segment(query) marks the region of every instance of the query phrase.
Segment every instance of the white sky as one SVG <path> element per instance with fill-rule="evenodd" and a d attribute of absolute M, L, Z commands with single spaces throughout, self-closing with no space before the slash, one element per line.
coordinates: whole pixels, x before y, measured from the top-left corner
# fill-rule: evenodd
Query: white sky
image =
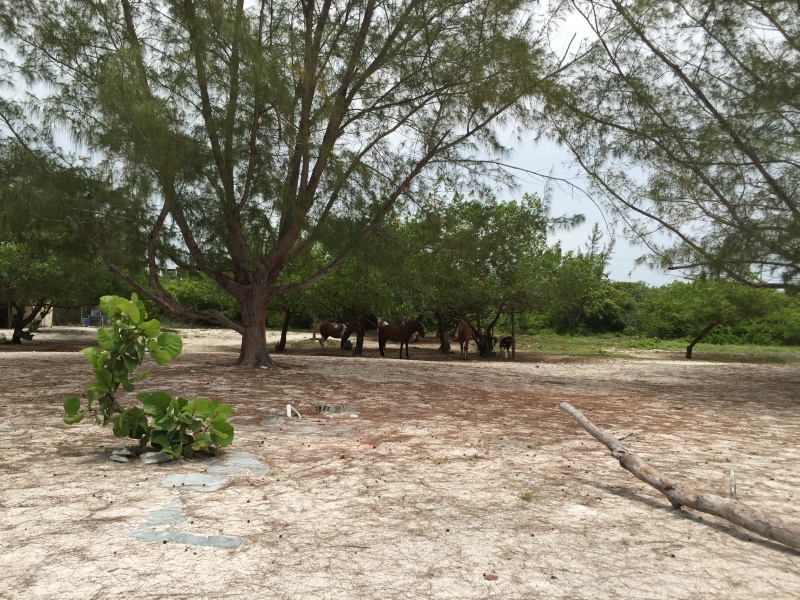
<path fill-rule="evenodd" d="M 603 243 L 608 243 L 613 233 L 617 241 L 608 268 L 612 281 L 643 281 L 652 286 L 661 286 L 682 278 L 677 274 L 654 270 L 645 266 L 636 266 L 633 261 L 646 252 L 644 248 L 632 247 L 622 236 L 620 231 L 614 231 L 611 217 L 603 214 L 603 210 L 589 198 L 571 189 L 569 185 L 551 182 L 552 201 L 550 213 L 554 216 L 579 213 L 585 215 L 587 221 L 580 227 L 570 232 L 559 232 L 548 237 L 552 244 L 560 239 L 563 250 L 585 250 L 593 226 L 596 221 L 604 233 Z M 581 177 L 580 168 L 574 164 L 568 151 L 554 142 L 546 141 L 536 142 L 530 141 L 514 145 L 514 155 L 503 162 L 525 169 L 565 179 L 583 189 L 587 187 Z M 526 192 L 544 196 L 546 183 L 543 179 L 519 171 L 518 179 L 521 189 L 510 197 L 518 196 Z"/>
<path fill-rule="evenodd" d="M 635 266 L 634 260 L 645 253 L 645 248 L 633 247 L 623 238 L 620 230 L 614 231 L 611 216 L 603 214 L 603 210 L 588 197 L 572 189 L 568 183 L 558 183 L 554 180 L 551 184 L 551 212 L 553 216 L 581 213 L 587 218 L 583 226 L 571 231 L 548 236 L 551 243 L 561 240 L 563 250 L 585 250 L 594 223 L 598 223 L 604 233 L 603 243 L 608 243 L 614 234 L 616 241 L 608 269 L 612 281 L 643 281 L 652 286 L 661 286 L 683 278 L 675 273 L 654 270 L 645 266 Z M 549 140 L 537 142 L 530 139 L 519 143 L 505 143 L 515 149 L 513 156 L 503 161 L 514 166 L 565 180 L 583 189 L 589 188 L 582 179 L 582 171 L 573 161 L 568 150 Z M 558 56 L 575 53 L 582 39 L 591 38 L 593 34 L 583 18 L 574 13 L 566 19 L 558 34 L 551 38 L 551 48 Z M 544 196 L 546 183 L 544 179 L 518 171 L 517 176 L 521 189 L 508 197 L 515 197 L 526 192 Z"/>

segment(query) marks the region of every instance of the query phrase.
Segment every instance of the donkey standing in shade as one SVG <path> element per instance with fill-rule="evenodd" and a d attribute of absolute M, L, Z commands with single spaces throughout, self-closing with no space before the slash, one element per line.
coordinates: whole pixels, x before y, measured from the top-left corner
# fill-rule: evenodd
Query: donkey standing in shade
<path fill-rule="evenodd" d="M 410 320 L 400 325 L 382 325 L 378 331 L 380 356 L 385 356 L 384 349 L 387 341 L 400 342 L 400 358 L 402 358 L 403 347 L 405 344 L 406 352 L 406 358 L 409 359 L 408 348 L 409 342 L 415 333 L 423 337 L 425 336 L 424 326 L 418 321 L 414 320 Z"/>

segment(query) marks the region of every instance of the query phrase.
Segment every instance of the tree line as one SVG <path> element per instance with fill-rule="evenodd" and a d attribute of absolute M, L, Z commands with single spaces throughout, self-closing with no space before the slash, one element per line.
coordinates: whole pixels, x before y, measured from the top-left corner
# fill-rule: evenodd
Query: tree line
<path fill-rule="evenodd" d="M 38 272 L 40 288 L 57 281 L 58 264 L 48 258 L 73 256 L 84 267 L 66 270 L 102 279 L 97 263 L 161 310 L 180 319 L 199 319 L 235 330 L 243 337 L 238 363 L 255 367 L 272 363 L 264 332 L 267 312 L 277 305 L 290 312 L 298 294 L 324 294 L 352 269 L 365 278 L 356 285 L 380 299 L 383 285 L 399 294 L 393 301 L 431 310 L 440 325 L 469 296 L 476 322 L 487 331 L 505 311 L 536 312 L 583 281 L 599 256 L 590 251 L 565 267 L 561 250 L 543 247 L 542 229 L 518 230 L 525 218 L 544 219 L 546 226 L 569 226 L 541 211 L 513 212 L 538 199 L 522 199 L 506 212 L 495 206 L 494 190 L 511 179 L 503 162 L 507 137 L 546 136 L 563 143 L 591 184 L 584 192 L 605 205 L 630 239 L 644 247 L 644 261 L 700 281 L 730 281 L 746 287 L 792 290 L 800 283 L 800 144 L 800 5 L 787 1 L 644 0 L 639 2 L 444 0 L 121 0 L 114 2 L 20 0 L 0 3 L 0 40 L 9 51 L 0 56 L 0 260 L 8 267 L 0 279 L 0 296 L 22 286 L 21 272 Z M 172 294 L 163 273 L 174 267 L 213 285 L 237 304 L 234 312 L 203 303 L 187 306 Z M 585 306 L 562 309 L 567 329 L 576 329 L 608 312 L 609 294 L 599 293 Z M 514 259 L 492 251 L 502 236 L 514 241 Z M 583 34 L 559 44 L 578 22 Z M 67 285 L 73 292 L 90 288 L 77 279 Z M 472 262 L 468 250 L 488 258 Z"/>

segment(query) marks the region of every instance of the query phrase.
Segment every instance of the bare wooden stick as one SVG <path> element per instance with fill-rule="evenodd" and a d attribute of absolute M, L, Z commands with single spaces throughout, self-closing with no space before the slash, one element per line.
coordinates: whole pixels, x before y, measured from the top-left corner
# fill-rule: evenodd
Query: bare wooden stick
<path fill-rule="evenodd" d="M 613 457 L 619 461 L 621 466 L 639 479 L 652 486 L 666 496 L 673 508 L 678 509 L 684 506 L 723 518 L 747 530 L 790 547 L 800 550 L 800 532 L 777 519 L 747 508 L 741 504 L 718 496 L 701 494 L 681 489 L 655 470 L 645 461 L 629 451 L 615 438 L 599 429 L 582 414 L 568 403 L 560 403 L 560 408 L 569 415 L 589 433 L 610 450 Z"/>

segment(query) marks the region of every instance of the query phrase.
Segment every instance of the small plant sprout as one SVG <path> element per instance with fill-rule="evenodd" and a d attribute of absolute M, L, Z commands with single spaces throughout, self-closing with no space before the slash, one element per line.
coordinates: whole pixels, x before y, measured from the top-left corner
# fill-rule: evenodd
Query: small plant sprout
<path fill-rule="evenodd" d="M 160 323 L 154 319 L 148 320 L 144 305 L 134 292 L 130 300 L 117 296 L 103 296 L 100 300 L 100 308 L 110 319 L 110 326 L 98 329 L 97 340 L 100 348 L 90 347 L 82 351 L 91 365 L 95 375 L 95 383 L 87 386 L 86 404 L 77 396 L 68 397 L 63 404 L 66 413 L 65 424 L 79 423 L 87 413 L 93 413 L 97 422 L 102 425 L 112 424 L 114 436 L 138 439 L 140 448 L 149 446 L 175 457 L 189 457 L 197 450 L 215 451 L 232 443 L 234 434 L 233 426 L 226 422 L 232 411 L 230 406 L 214 400 L 197 398 L 192 401 L 160 391 L 139 393 L 137 397 L 142 406 L 123 409 L 115 397 L 120 387 L 127 392 L 134 391 L 136 384 L 150 376 L 150 368 L 135 376 L 134 374 L 148 353 L 159 366 L 167 364 L 182 351 L 182 341 L 179 335 L 169 332 L 161 332 Z"/>
<path fill-rule="evenodd" d="M 532 501 L 533 497 L 533 496 L 532 492 L 528 491 L 524 492 L 519 495 L 519 499 L 523 501 L 528 502 Z"/>

